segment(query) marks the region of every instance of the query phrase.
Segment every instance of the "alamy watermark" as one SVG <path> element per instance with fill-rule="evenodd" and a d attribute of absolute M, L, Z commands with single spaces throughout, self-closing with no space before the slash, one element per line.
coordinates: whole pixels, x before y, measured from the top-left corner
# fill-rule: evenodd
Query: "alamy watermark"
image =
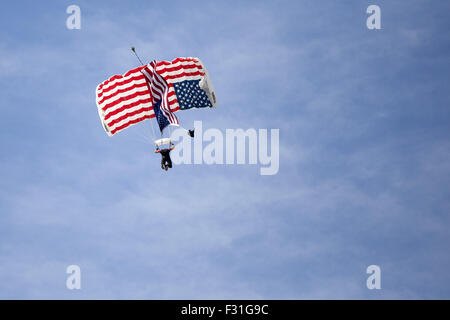
<path fill-rule="evenodd" d="M 366 19 L 366 25 L 369 30 L 377 30 L 381 29 L 381 8 L 377 5 L 369 5 L 366 10 L 366 13 L 371 15 Z M 74 4 L 67 7 L 66 13 L 71 15 L 66 19 L 66 27 L 71 30 L 76 29 L 81 29 L 81 10 L 79 6 Z"/>
<path fill-rule="evenodd" d="M 71 15 L 66 19 L 66 27 L 70 30 L 77 29 L 81 29 L 81 10 L 79 6 L 75 5 L 71 5 L 67 7 L 66 12 L 66 13 Z"/>
<path fill-rule="evenodd" d="M 377 5 L 371 5 L 367 8 L 366 13 L 371 15 L 366 19 L 366 25 L 369 30 L 374 30 L 374 29 L 378 30 L 381 29 L 381 10 L 379 6 Z"/>
<path fill-rule="evenodd" d="M 79 266 L 77 265 L 71 265 L 67 267 L 66 272 L 68 274 L 70 274 L 66 281 L 66 285 L 67 289 L 72 290 L 76 289 L 77 290 L 81 289 L 81 270 Z"/>
<path fill-rule="evenodd" d="M 381 268 L 377 265 L 371 265 L 367 267 L 366 272 L 366 273 L 371 275 L 367 278 L 366 285 L 369 290 L 377 289 L 381 289 Z"/>
<path fill-rule="evenodd" d="M 236 164 L 240 165 L 249 164 L 254 165 L 261 164 L 260 175 L 274 175 L 278 173 L 279 167 L 279 129 L 257 129 L 251 128 L 246 130 L 240 129 L 226 129 L 224 134 L 221 130 L 213 128 L 208 129 L 203 132 L 202 121 L 194 121 L 195 135 L 193 139 L 186 135 L 186 131 L 180 128 L 173 131 L 171 135 L 171 139 L 174 143 L 179 142 L 171 154 L 173 163 L 176 164 L 210 164 L 229 165 Z M 269 142 L 269 133 L 270 135 L 270 151 L 268 146 Z"/>

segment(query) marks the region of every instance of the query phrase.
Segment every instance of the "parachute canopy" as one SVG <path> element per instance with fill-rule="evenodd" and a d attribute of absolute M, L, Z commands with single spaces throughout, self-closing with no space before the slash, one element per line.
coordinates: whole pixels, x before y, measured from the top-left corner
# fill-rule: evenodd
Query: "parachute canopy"
<path fill-rule="evenodd" d="M 180 125 L 174 112 L 194 108 L 217 107 L 217 99 L 214 88 L 205 67 L 199 58 L 187 57 L 189 58 L 177 58 L 171 61 L 153 61 L 146 65 L 130 70 L 122 75 L 115 75 L 99 84 L 96 89 L 96 101 L 99 115 L 106 133 L 110 136 L 132 125 L 156 116 L 161 132 L 169 125 Z"/>

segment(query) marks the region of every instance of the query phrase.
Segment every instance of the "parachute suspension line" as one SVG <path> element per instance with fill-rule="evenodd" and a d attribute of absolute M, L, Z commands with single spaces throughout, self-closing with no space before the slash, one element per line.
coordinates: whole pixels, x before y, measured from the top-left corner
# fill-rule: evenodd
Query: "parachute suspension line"
<path fill-rule="evenodd" d="M 144 134 L 136 130 L 134 132 L 136 133 L 139 138 L 139 142 L 144 142 L 146 144 L 150 143 L 149 142 L 148 134 Z"/>
<path fill-rule="evenodd" d="M 134 46 L 131 46 L 131 49 L 140 63 L 141 65 L 145 65 L 144 64 L 141 60 L 137 53 L 136 52 L 136 51 Z M 151 124 L 153 140 L 157 139 L 156 138 L 155 129 L 154 129 L 152 121 L 150 119 L 150 124 Z"/>
<path fill-rule="evenodd" d="M 152 121 L 153 123 L 152 119 L 148 119 L 150 120 L 151 127 L 152 129 L 152 133 L 153 139 L 154 141 L 156 136 L 155 131 L 153 125 Z M 156 115 L 155 116 L 156 118 Z"/>

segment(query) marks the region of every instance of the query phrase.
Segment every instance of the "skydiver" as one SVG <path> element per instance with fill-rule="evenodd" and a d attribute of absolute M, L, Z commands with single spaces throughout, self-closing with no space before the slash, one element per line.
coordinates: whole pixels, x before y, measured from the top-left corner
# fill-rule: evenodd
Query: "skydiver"
<path fill-rule="evenodd" d="M 175 146 L 172 142 L 170 148 L 166 148 L 159 150 L 159 148 L 157 145 L 156 148 L 155 153 L 160 153 L 162 157 L 161 164 L 162 169 L 167 171 L 169 169 L 167 168 L 172 168 L 172 162 L 170 156 L 170 151 L 174 149 Z"/>
<path fill-rule="evenodd" d="M 193 138 L 194 136 L 194 130 L 196 129 L 191 129 L 193 130 L 188 130 L 188 132 L 189 136 Z"/>

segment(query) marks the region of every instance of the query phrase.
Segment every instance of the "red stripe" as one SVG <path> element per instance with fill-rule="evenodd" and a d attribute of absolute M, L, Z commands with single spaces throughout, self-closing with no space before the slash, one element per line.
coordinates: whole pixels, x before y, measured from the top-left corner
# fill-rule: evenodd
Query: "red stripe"
<path fill-rule="evenodd" d="M 153 77 L 152 85 L 152 89 L 155 88 L 159 90 L 161 92 L 158 92 L 159 95 L 163 94 L 166 86 L 163 84 L 159 82 L 157 82 Z"/>
<path fill-rule="evenodd" d="M 178 106 L 176 109 L 172 109 L 172 106 L 177 103 L 178 103 L 178 101 L 174 87 L 172 83 L 169 83 L 169 92 L 168 97 L 170 97 L 174 96 L 176 98 L 170 101 L 169 102 L 169 107 L 172 112 L 179 110 L 181 109 Z"/>
<path fill-rule="evenodd" d="M 116 93 L 110 94 L 112 95 L 104 96 L 99 102 L 99 104 L 102 104 L 104 101 L 109 99 L 117 95 L 122 94 L 137 88 L 145 87 L 148 85 L 145 83 L 141 83 L 143 84 L 136 84 L 132 86 L 125 89 L 120 89 L 115 92 Z M 149 93 L 147 92 L 145 92 L 139 91 L 142 95 L 147 94 Z"/>
<path fill-rule="evenodd" d="M 152 107 L 148 107 L 150 108 L 145 108 L 128 113 L 122 116 L 107 123 L 108 126 L 111 127 L 116 124 L 126 119 L 144 112 L 147 112 L 153 110 Z M 153 113 L 153 115 L 152 118 L 154 115 Z M 130 121 L 132 121 L 131 119 Z"/>
<path fill-rule="evenodd" d="M 169 107 L 169 103 L 166 96 L 164 94 L 161 106 L 162 110 L 166 117 L 168 117 L 169 120 L 172 124 L 177 122 L 176 117 L 174 119 L 174 117 L 171 112 Z M 168 90 L 168 87 L 166 87 L 166 90 Z"/>
<path fill-rule="evenodd" d="M 197 71 L 199 72 L 188 73 L 184 73 L 184 72 L 180 74 L 171 76 L 165 76 L 166 81 L 167 80 L 171 79 L 175 79 L 180 78 L 186 76 L 195 76 L 197 75 L 204 76 L 204 73 Z"/>
<path fill-rule="evenodd" d="M 154 72 L 154 77 L 151 79 L 155 81 L 152 82 L 155 83 L 165 86 L 164 87 L 162 91 L 163 95 L 161 98 L 161 108 L 165 116 L 169 119 L 170 123 L 174 124 L 178 124 L 178 122 L 177 118 L 173 115 L 172 114 L 169 107 L 168 97 L 165 97 L 165 94 L 169 88 L 166 81 L 165 80 L 158 72 Z"/>
<path fill-rule="evenodd" d="M 175 67 L 158 69 L 157 72 L 161 74 L 167 72 L 172 72 L 177 71 L 183 69 L 191 69 L 193 68 L 201 70 L 202 69 L 201 66 L 199 66 L 195 64 L 190 64 L 188 65 L 180 65 Z"/>
<path fill-rule="evenodd" d="M 178 124 L 178 120 L 176 116 L 172 114 L 171 110 L 170 109 L 170 103 L 169 103 L 167 95 L 166 95 L 165 99 L 164 110 L 166 114 L 167 116 L 168 114 L 171 123 L 175 123 Z M 168 91 L 168 88 L 167 89 Z"/>
<path fill-rule="evenodd" d="M 167 109 L 168 109 L 166 105 L 167 101 L 164 101 L 164 96 L 163 99 L 161 102 L 161 109 L 166 117 L 168 118 L 170 123 L 173 123 L 174 121 L 172 117 L 171 116 L 170 112 L 167 111 Z"/>
<path fill-rule="evenodd" d="M 149 89 L 150 92 L 152 97 L 152 102 L 153 104 L 156 100 L 156 98 L 160 98 L 160 94 L 155 90 L 153 83 L 153 71 L 147 66 L 143 69 L 143 73 L 144 75 L 146 80 L 146 84 Z"/>
<path fill-rule="evenodd" d="M 115 75 L 111 77 L 107 80 L 104 81 L 99 87 L 99 89 L 102 89 L 104 85 L 105 86 L 110 82 L 118 79 L 126 77 L 133 73 L 135 73 L 139 71 L 144 67 L 143 66 L 130 70 L 124 74 L 122 75 Z"/>
<path fill-rule="evenodd" d="M 113 102 L 109 103 L 102 107 L 103 112 L 104 111 L 106 111 L 110 108 L 113 107 L 118 104 L 122 102 L 125 102 L 129 100 L 137 97 L 141 97 L 149 93 L 135 92 L 137 93 L 134 93 L 125 97 L 119 97 L 115 100 Z"/>
<path fill-rule="evenodd" d="M 151 90 L 153 101 L 161 100 L 161 110 L 168 119 L 171 124 L 179 124 L 177 117 L 173 115 L 170 106 L 171 102 L 168 101 L 169 97 L 171 97 L 176 93 L 172 92 L 169 92 L 170 86 L 162 76 L 161 76 L 159 71 L 156 71 L 157 63 L 153 62 L 144 69 L 146 73 L 147 82 Z M 184 67 L 174 67 L 173 70 L 181 69 Z"/>
<path fill-rule="evenodd" d="M 175 112 L 179 110 L 180 110 L 179 104 L 177 107 L 174 107 L 172 108 L 173 105 L 175 105 L 175 103 L 171 103 L 170 106 L 170 108 L 171 112 Z"/>
<path fill-rule="evenodd" d="M 198 62 L 198 60 L 193 58 L 176 58 L 170 62 L 166 61 L 161 61 L 157 62 L 156 66 L 159 67 L 157 66 L 165 65 L 169 65 L 174 64 L 178 62 L 187 62 L 185 61 L 192 62 Z"/>
<path fill-rule="evenodd" d="M 151 91 L 153 99 L 154 97 L 153 101 L 156 101 L 161 99 L 162 97 L 161 98 L 162 93 L 158 92 L 152 85 Z"/>
<path fill-rule="evenodd" d="M 163 94 L 165 90 L 166 85 L 165 82 L 161 82 L 161 79 L 158 78 L 161 76 L 156 77 L 153 71 L 150 71 L 148 72 L 151 77 L 151 79 L 147 79 L 147 82 L 150 82 L 150 85 L 152 90 L 152 94 L 158 96 L 161 100 L 161 94 Z M 157 89 L 161 92 L 159 92 L 154 89 Z M 163 78 L 162 81 L 164 81 Z"/>
<path fill-rule="evenodd" d="M 128 104 L 123 106 L 122 107 L 115 110 L 110 113 L 109 113 L 103 118 L 106 120 L 115 115 L 127 109 L 133 108 L 134 107 L 142 103 L 151 103 L 151 99 L 141 99 L 143 100 L 139 100 L 133 103 Z"/>
<path fill-rule="evenodd" d="M 145 79 L 145 77 L 142 73 L 141 75 L 137 75 L 126 80 L 117 82 L 106 89 L 98 93 L 98 98 L 102 97 L 103 94 L 108 92 L 120 85 L 124 85 L 129 83 L 133 81 L 142 80 L 140 79 Z"/>
<path fill-rule="evenodd" d="M 175 99 L 175 100 L 170 101 L 169 104 L 169 108 L 171 112 L 174 112 L 175 111 L 175 107 L 174 106 L 178 103 L 179 106 L 178 100 Z"/>

